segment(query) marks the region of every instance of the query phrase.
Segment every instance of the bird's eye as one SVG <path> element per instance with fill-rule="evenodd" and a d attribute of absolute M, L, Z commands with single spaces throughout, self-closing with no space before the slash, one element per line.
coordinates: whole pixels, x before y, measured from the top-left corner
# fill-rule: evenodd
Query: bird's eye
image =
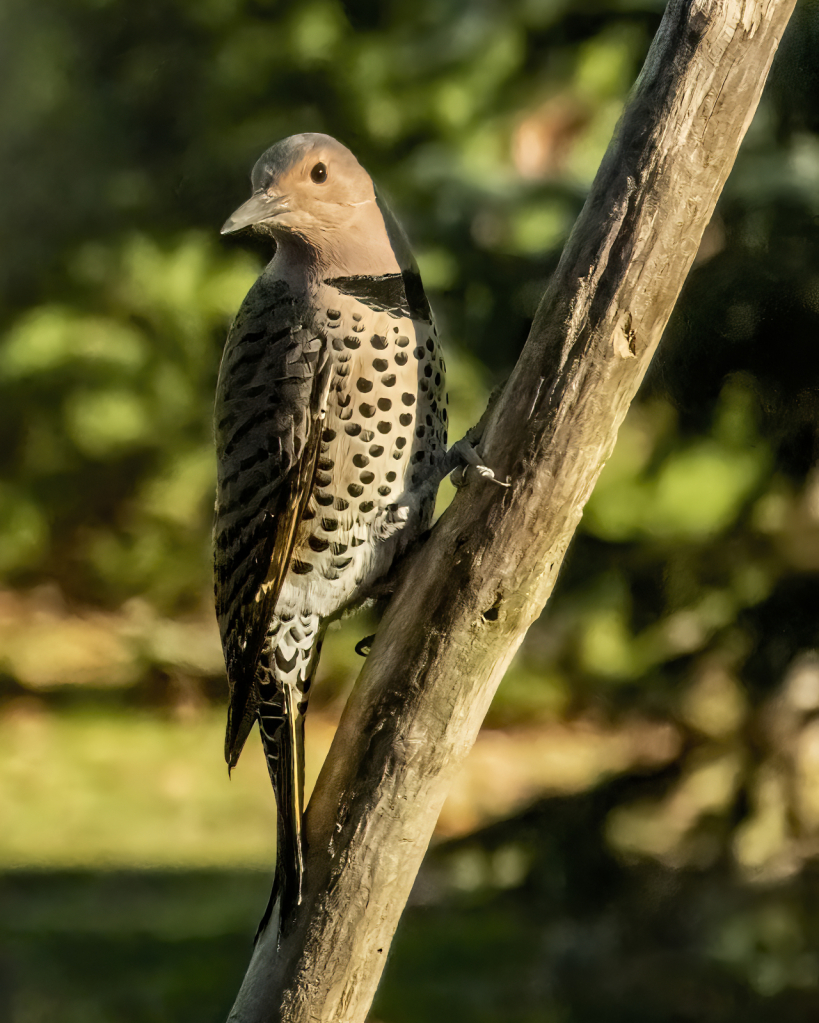
<path fill-rule="evenodd" d="M 310 173 L 311 179 L 316 183 L 324 183 L 327 178 L 327 169 L 325 164 L 319 161 L 312 169 Z"/>

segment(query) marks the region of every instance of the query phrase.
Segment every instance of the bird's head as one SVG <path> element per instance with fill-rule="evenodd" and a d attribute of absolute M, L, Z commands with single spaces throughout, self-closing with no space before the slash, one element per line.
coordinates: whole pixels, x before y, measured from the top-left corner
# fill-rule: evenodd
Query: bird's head
<path fill-rule="evenodd" d="M 329 135 L 307 133 L 289 137 L 270 147 L 256 162 L 251 175 L 253 193 L 250 199 L 237 209 L 222 227 L 221 234 L 227 234 L 246 229 L 275 238 L 279 244 L 291 242 L 294 249 L 310 252 L 312 260 L 345 273 L 389 272 L 394 269 L 405 269 L 412 260 L 405 237 L 386 206 L 378 198 L 371 178 L 349 150 Z"/>

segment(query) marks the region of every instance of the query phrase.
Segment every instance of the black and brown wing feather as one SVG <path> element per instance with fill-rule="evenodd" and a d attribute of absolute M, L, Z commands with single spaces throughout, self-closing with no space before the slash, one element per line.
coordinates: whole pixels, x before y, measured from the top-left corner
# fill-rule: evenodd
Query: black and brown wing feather
<path fill-rule="evenodd" d="M 234 766 L 256 716 L 259 699 L 255 683 L 258 662 L 291 559 L 299 523 L 310 498 L 319 448 L 320 429 L 316 419 L 321 399 L 321 369 L 326 341 L 304 324 L 299 305 L 283 282 L 269 282 L 262 276 L 249 293 L 230 332 L 220 368 L 215 411 L 215 434 L 218 464 L 217 502 L 214 529 L 214 561 L 216 606 L 230 686 L 230 702 L 225 752 L 228 763 Z"/>

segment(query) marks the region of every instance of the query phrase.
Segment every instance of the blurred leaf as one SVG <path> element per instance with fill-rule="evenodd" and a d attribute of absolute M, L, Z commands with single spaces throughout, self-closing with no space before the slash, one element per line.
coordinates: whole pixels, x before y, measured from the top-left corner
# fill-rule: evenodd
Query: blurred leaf
<path fill-rule="evenodd" d="M 37 564 L 45 550 L 49 535 L 47 523 L 39 508 L 18 489 L 6 484 L 0 484 L 0 572 L 9 573 Z"/>
<path fill-rule="evenodd" d="M 201 520 L 201 510 L 203 503 L 210 506 L 215 490 L 215 457 L 210 445 L 186 452 L 179 452 L 161 474 L 151 479 L 144 496 L 144 507 L 147 513 L 178 525 L 199 528 Z"/>
<path fill-rule="evenodd" d="M 141 446 L 150 441 L 154 428 L 154 423 L 143 398 L 129 391 L 112 389 L 103 391 L 76 391 L 69 400 L 66 412 L 66 424 L 70 434 L 81 451 L 92 457 L 111 457 L 131 448 Z"/>
<path fill-rule="evenodd" d="M 10 380 L 20 379 L 60 370 L 74 363 L 99 363 L 131 372 L 144 365 L 147 355 L 145 339 L 136 329 L 116 319 L 82 315 L 67 307 L 47 305 L 32 310 L 12 328 L 0 352 L 0 376 Z"/>

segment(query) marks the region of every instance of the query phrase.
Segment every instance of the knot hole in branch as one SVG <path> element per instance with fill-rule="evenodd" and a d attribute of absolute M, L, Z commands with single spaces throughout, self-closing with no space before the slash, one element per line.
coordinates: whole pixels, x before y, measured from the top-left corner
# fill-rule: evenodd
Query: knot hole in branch
<path fill-rule="evenodd" d="M 495 598 L 493 605 L 482 614 L 482 619 L 486 622 L 494 622 L 498 620 L 499 616 L 499 611 L 503 598 L 502 592 L 498 591 Z"/>

